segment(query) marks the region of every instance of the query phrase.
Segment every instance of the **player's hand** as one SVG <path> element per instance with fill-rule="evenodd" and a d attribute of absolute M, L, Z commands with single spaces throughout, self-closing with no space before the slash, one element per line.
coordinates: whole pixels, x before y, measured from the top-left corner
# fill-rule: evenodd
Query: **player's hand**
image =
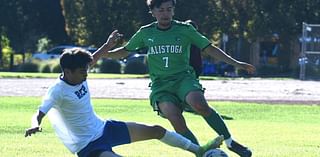
<path fill-rule="evenodd" d="M 109 47 L 112 47 L 116 46 L 116 45 L 119 40 L 123 35 L 124 34 L 121 34 L 117 31 L 119 30 L 114 30 L 109 36 L 106 43 Z"/>
<path fill-rule="evenodd" d="M 254 74 L 256 70 L 256 69 L 253 65 L 243 62 L 238 63 L 240 64 L 239 68 L 240 68 L 247 71 L 249 74 Z"/>
<path fill-rule="evenodd" d="M 35 128 L 30 128 L 26 129 L 25 133 L 25 137 L 30 136 L 33 134 L 38 133 L 36 132 L 41 132 L 42 130 L 42 128 L 40 127 L 33 127 Z"/>

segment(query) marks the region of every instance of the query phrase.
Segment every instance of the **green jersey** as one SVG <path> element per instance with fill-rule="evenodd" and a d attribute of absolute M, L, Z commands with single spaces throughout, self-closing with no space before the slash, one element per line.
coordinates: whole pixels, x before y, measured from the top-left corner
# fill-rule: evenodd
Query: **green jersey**
<path fill-rule="evenodd" d="M 205 37 L 195 30 L 191 25 L 187 23 L 173 20 L 170 29 L 162 30 L 157 27 L 157 22 L 155 22 L 145 26 L 142 26 L 133 36 L 128 42 L 125 46 L 125 50 L 132 51 L 144 48 L 148 49 L 147 56 L 148 54 L 148 64 L 150 77 L 152 81 L 159 79 L 166 78 L 185 71 L 191 70 L 192 68 L 189 64 L 190 48 L 191 44 L 195 45 L 199 48 L 203 49 L 210 45 L 210 41 Z"/>

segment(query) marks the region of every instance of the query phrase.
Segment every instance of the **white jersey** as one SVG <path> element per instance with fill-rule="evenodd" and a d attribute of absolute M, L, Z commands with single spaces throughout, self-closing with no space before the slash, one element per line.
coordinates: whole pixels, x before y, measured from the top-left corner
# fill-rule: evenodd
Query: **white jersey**
<path fill-rule="evenodd" d="M 54 85 L 50 87 L 46 95 L 43 100 L 42 104 L 39 108 L 40 111 L 46 114 L 47 112 L 50 121 L 57 135 L 66 147 L 73 153 L 79 152 L 83 148 L 90 142 L 100 137 L 103 133 L 105 121 L 96 115 L 93 109 L 91 102 L 89 90 L 86 81 L 85 81 L 78 85 L 73 86 L 68 84 L 59 78 Z"/>

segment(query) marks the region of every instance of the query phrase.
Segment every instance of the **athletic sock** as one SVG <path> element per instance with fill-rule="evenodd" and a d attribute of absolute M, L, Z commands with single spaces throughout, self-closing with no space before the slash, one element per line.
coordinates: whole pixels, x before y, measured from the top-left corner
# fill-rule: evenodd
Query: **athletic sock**
<path fill-rule="evenodd" d="M 182 133 L 181 134 L 181 135 L 190 140 L 191 140 L 192 143 L 199 145 L 199 142 L 198 141 L 192 132 L 188 129 L 186 132 Z"/>
<path fill-rule="evenodd" d="M 231 146 L 231 144 L 233 140 L 231 137 L 227 139 L 225 139 L 225 144 L 228 145 L 226 146 L 230 148 Z"/>
<path fill-rule="evenodd" d="M 213 129 L 220 135 L 224 135 L 225 139 L 227 139 L 231 137 L 231 136 L 222 118 L 221 117 L 215 110 L 211 109 L 212 112 L 211 113 L 209 116 L 205 117 L 204 118 L 209 126 Z"/>
<path fill-rule="evenodd" d="M 166 131 L 165 135 L 159 140 L 171 146 L 180 148 L 186 150 L 188 150 L 194 153 L 196 153 L 200 150 L 200 146 L 197 145 L 193 143 L 188 139 L 177 133 L 176 132 Z"/>

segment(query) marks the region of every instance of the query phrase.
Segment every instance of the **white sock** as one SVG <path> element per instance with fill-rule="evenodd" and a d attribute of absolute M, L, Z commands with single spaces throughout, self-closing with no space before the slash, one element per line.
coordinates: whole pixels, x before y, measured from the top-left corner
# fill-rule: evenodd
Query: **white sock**
<path fill-rule="evenodd" d="M 176 147 L 193 152 L 193 153 L 197 153 L 199 151 L 200 147 L 200 146 L 197 145 L 192 143 L 190 140 L 175 132 L 170 131 L 166 131 L 165 135 L 159 140 L 171 146 Z"/>
<path fill-rule="evenodd" d="M 231 137 L 225 140 L 225 145 L 226 143 L 227 147 L 231 148 L 231 144 L 233 140 Z"/>

